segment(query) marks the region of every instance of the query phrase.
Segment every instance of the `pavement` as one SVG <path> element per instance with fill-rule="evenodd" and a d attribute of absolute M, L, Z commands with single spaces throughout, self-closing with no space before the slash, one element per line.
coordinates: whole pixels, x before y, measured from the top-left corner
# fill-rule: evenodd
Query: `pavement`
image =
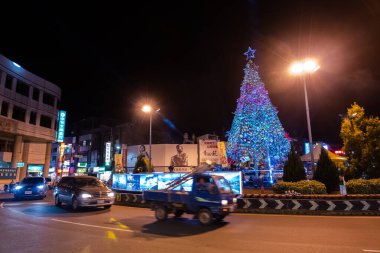
<path fill-rule="evenodd" d="M 202 226 L 188 214 L 179 219 L 171 217 L 165 222 L 157 222 L 154 217 L 153 212 L 148 209 L 122 206 L 113 206 L 109 211 L 102 208 L 90 209 L 84 209 L 78 212 L 74 212 L 68 207 L 59 208 L 54 206 L 51 190 L 45 200 L 32 200 L 16 201 L 10 198 L 11 194 L 0 194 L 0 202 L 3 208 L 0 208 L 0 226 L 3 232 L 0 236 L 0 252 L 28 252 L 77 252 L 82 253 L 103 252 L 144 252 L 167 253 L 205 252 L 209 253 L 234 252 L 292 252 L 296 253 L 315 252 L 380 252 L 380 217 L 341 217 L 251 214 L 233 214 L 227 217 L 224 222 L 214 224 L 207 227 Z"/>

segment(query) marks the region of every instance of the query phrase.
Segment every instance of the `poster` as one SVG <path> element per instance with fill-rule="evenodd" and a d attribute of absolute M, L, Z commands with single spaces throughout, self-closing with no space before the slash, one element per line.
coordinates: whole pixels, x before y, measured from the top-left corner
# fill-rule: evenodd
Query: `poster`
<path fill-rule="evenodd" d="M 218 142 L 217 145 L 218 145 L 219 157 L 219 164 L 223 165 L 221 166 L 223 167 L 227 167 L 228 165 L 226 150 L 226 147 L 225 142 Z"/>
<path fill-rule="evenodd" d="M 199 140 L 199 164 L 211 163 L 212 164 L 219 164 L 220 162 L 219 155 L 218 144 L 217 140 Z"/>
<path fill-rule="evenodd" d="M 122 161 L 122 154 L 116 154 L 114 155 L 115 167 L 115 171 L 117 172 L 121 172 L 123 170 Z"/>

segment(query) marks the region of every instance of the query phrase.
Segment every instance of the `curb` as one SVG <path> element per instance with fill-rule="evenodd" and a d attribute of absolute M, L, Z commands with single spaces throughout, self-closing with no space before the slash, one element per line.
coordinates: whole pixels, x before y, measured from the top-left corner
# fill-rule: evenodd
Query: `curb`
<path fill-rule="evenodd" d="M 315 195 L 307 196 L 293 196 L 270 194 L 258 194 L 249 198 L 247 194 L 245 198 L 239 197 L 237 203 L 237 208 L 234 213 L 288 214 L 317 215 L 369 216 L 380 216 L 380 200 L 378 200 L 378 196 L 368 195 L 354 196 L 330 196 L 333 198 L 325 198 L 328 196 L 320 196 L 316 197 Z M 142 194 L 128 193 L 116 193 L 115 204 L 134 207 L 148 208 L 150 206 L 143 199 Z"/>

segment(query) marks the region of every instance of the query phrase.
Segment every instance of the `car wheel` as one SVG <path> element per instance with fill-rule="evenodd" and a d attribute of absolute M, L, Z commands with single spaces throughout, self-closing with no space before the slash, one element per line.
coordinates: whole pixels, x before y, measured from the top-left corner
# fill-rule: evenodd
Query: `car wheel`
<path fill-rule="evenodd" d="M 216 217 L 216 221 L 221 222 L 219 221 L 223 221 L 223 219 L 227 216 L 225 215 L 219 215 L 217 216 Z"/>
<path fill-rule="evenodd" d="M 106 205 L 105 204 L 104 209 L 110 209 L 111 207 L 111 205 Z"/>
<path fill-rule="evenodd" d="M 79 202 L 75 197 L 73 197 L 71 205 L 73 211 L 78 211 L 80 209 Z"/>
<path fill-rule="evenodd" d="M 182 210 L 177 210 L 174 212 L 174 216 L 177 218 L 181 217 L 184 213 L 184 211 Z"/>
<path fill-rule="evenodd" d="M 206 226 L 211 224 L 213 220 L 213 216 L 210 210 L 205 208 L 203 208 L 199 210 L 198 214 L 198 218 L 201 224 Z"/>
<path fill-rule="evenodd" d="M 60 207 L 62 204 L 61 200 L 60 200 L 58 195 L 59 194 L 55 195 L 55 206 Z"/>
<path fill-rule="evenodd" d="M 161 205 L 161 206 L 156 207 L 155 212 L 155 216 L 158 221 L 165 221 L 167 219 L 168 213 L 167 208 L 165 206 Z"/>

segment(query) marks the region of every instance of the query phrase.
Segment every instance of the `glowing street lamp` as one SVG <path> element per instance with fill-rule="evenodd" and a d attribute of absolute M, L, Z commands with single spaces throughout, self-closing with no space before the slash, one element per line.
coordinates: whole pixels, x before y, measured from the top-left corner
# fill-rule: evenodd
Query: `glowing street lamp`
<path fill-rule="evenodd" d="M 149 166 L 152 166 L 151 160 L 152 156 L 151 148 L 152 140 L 152 107 L 149 105 L 142 105 L 144 106 L 140 109 L 145 113 L 149 113 L 150 121 L 149 139 Z M 160 109 L 158 109 L 154 112 L 156 112 L 160 111 Z"/>
<path fill-rule="evenodd" d="M 291 74 L 301 76 L 303 80 L 304 88 L 305 100 L 307 119 L 308 129 L 309 141 L 310 149 L 310 153 L 312 168 L 312 172 L 314 173 L 313 169 L 314 167 L 314 160 L 312 136 L 311 128 L 309 111 L 308 98 L 306 84 L 306 75 L 308 75 L 317 71 L 320 67 L 316 61 L 312 59 L 305 59 L 305 60 L 297 62 L 296 62 L 291 65 L 289 70 Z"/>

